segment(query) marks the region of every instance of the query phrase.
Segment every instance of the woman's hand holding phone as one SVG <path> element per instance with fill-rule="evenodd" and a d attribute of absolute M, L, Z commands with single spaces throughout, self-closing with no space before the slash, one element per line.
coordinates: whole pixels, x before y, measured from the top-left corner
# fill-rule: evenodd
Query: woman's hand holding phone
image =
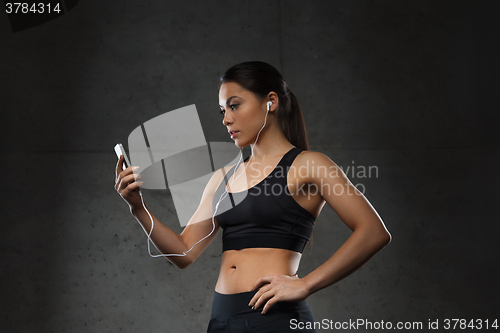
<path fill-rule="evenodd" d="M 131 211 L 138 209 L 143 207 L 142 204 L 140 192 L 140 187 L 143 182 L 137 181 L 141 176 L 134 175 L 134 171 L 138 171 L 138 167 L 130 166 L 123 170 L 124 158 L 121 154 L 117 163 L 116 167 L 115 188 L 120 195 L 127 203 L 130 207 Z"/>

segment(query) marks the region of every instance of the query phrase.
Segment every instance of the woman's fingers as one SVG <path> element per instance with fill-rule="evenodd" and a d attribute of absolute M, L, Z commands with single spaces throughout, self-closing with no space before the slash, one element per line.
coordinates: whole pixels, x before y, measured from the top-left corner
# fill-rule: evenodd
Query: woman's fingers
<path fill-rule="evenodd" d="M 291 300 L 298 299 L 303 299 L 301 295 L 296 296 L 297 282 L 299 281 L 298 274 L 292 276 L 284 275 L 272 275 L 260 277 L 254 285 L 260 285 L 265 284 L 255 293 L 248 305 L 254 309 L 258 309 L 263 305 L 262 314 L 264 314 L 277 302 L 281 300 L 285 297 Z M 302 290 L 304 288 L 298 288 Z"/>
<path fill-rule="evenodd" d="M 123 171 L 123 167 L 124 159 L 123 155 L 120 155 L 120 156 L 117 163 L 115 173 L 115 180 L 118 179 L 119 174 Z"/>
<path fill-rule="evenodd" d="M 121 193 L 126 187 L 136 182 L 136 180 L 141 178 L 141 175 L 130 174 L 123 177 L 120 174 L 119 179 L 119 183 L 118 181 L 115 185 L 115 189 L 119 192 Z"/>
<path fill-rule="evenodd" d="M 115 189 L 119 189 L 117 185 L 126 177 L 131 175 L 132 176 L 136 175 L 133 173 L 139 169 L 139 167 L 137 166 L 129 167 L 124 170 L 120 172 L 119 169 L 119 165 L 117 165 L 117 170 L 116 168 L 117 175 L 115 181 Z"/>
<path fill-rule="evenodd" d="M 129 184 L 120 192 L 120 195 L 125 198 L 126 197 L 132 192 L 135 190 L 139 189 L 140 191 L 140 186 L 144 183 L 142 182 L 134 182 Z"/>
<path fill-rule="evenodd" d="M 255 294 L 252 298 L 250 302 L 249 301 L 249 306 L 251 306 L 256 309 L 257 308 L 258 308 L 262 302 L 259 302 L 261 298 L 261 296 L 271 289 L 271 285 L 272 284 L 268 283 L 264 285 L 255 293 Z"/>
<path fill-rule="evenodd" d="M 261 312 L 263 314 L 267 313 L 272 306 L 279 301 L 279 299 L 277 295 L 273 295 L 265 304 Z"/>
<path fill-rule="evenodd" d="M 264 276 L 261 276 L 255 283 L 252 288 L 252 290 L 256 289 L 262 286 L 263 285 L 267 284 L 272 282 L 273 276 L 274 275 L 268 275 Z"/>
<path fill-rule="evenodd" d="M 274 299 L 275 295 L 270 285 L 268 285 L 269 287 L 266 286 L 260 289 L 265 291 L 259 296 L 253 307 L 255 310 L 260 308 L 270 302 L 270 299 Z M 265 309 L 268 310 L 269 306 Z M 274 303 L 272 301 L 271 305 Z"/>
<path fill-rule="evenodd" d="M 115 189 L 120 195 L 127 203 L 131 207 L 140 205 L 141 201 L 140 196 L 140 188 L 143 184 L 143 182 L 138 180 L 143 176 L 139 174 L 133 174 L 140 168 L 137 166 L 130 166 L 123 170 L 122 169 L 124 165 L 124 158 L 122 154 L 118 160 L 116 167 L 115 174 Z"/>

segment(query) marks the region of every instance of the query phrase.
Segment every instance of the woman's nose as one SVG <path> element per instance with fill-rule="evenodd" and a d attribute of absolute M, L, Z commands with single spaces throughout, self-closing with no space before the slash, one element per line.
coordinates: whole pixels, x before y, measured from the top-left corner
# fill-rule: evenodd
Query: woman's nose
<path fill-rule="evenodd" d="M 227 125 L 232 123 L 232 119 L 229 118 L 231 117 L 229 117 L 227 112 L 225 112 L 224 115 L 224 117 L 222 121 L 223 123 L 223 125 L 227 126 Z"/>

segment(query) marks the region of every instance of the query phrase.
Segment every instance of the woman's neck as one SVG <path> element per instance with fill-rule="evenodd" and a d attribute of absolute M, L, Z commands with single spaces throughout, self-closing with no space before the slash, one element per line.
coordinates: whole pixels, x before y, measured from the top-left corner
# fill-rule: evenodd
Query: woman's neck
<path fill-rule="evenodd" d="M 291 149 L 293 146 L 288 140 L 280 129 L 274 127 L 270 127 L 267 131 L 262 131 L 259 136 L 256 145 L 251 144 L 250 146 L 253 146 L 252 153 L 252 161 L 261 161 L 278 155 L 282 155 Z"/>

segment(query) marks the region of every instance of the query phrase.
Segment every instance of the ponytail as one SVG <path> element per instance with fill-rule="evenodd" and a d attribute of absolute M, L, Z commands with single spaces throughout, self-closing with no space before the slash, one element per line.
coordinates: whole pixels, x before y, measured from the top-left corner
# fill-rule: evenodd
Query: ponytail
<path fill-rule="evenodd" d="M 307 135 L 303 115 L 298 101 L 294 94 L 290 90 L 287 85 L 286 87 L 287 96 L 289 100 L 288 107 L 278 111 L 277 115 L 282 129 L 285 136 L 290 142 L 292 144 L 302 150 L 309 150 Z"/>

